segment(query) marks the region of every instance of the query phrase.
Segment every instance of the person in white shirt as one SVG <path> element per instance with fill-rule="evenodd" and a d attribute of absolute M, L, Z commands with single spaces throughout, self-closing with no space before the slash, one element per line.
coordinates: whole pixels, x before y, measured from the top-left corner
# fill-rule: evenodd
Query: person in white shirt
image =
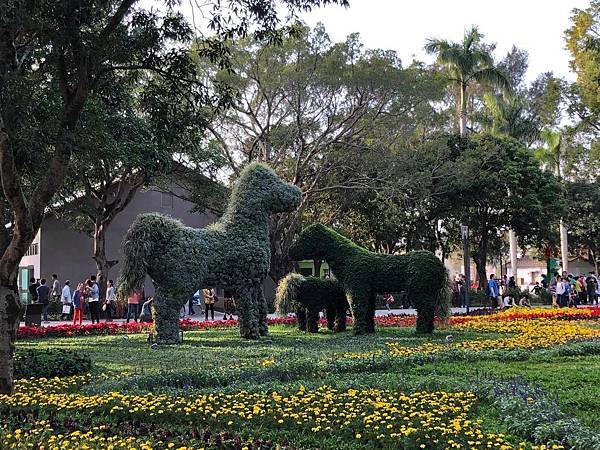
<path fill-rule="evenodd" d="M 557 277 L 556 290 L 556 294 L 559 307 L 562 307 L 567 306 L 566 292 L 566 288 L 564 279 L 559 277 Z"/>
<path fill-rule="evenodd" d="M 60 283 L 59 283 L 57 274 L 52 274 L 52 278 L 53 282 L 52 283 L 52 287 L 50 293 L 51 298 L 57 301 L 58 301 L 59 297 L 61 297 L 61 292 Z"/>
<path fill-rule="evenodd" d="M 106 313 L 106 322 L 113 322 L 112 316 L 116 309 L 116 291 L 113 280 L 109 280 L 108 283 L 105 305 L 103 308 Z"/>
<path fill-rule="evenodd" d="M 69 319 L 72 300 L 72 296 L 70 288 L 70 281 L 66 279 L 61 295 L 61 300 L 62 308 L 61 320 Z M 66 312 L 68 307 L 69 312 Z"/>
<path fill-rule="evenodd" d="M 96 322 L 96 323 L 100 323 L 99 293 L 99 287 L 96 281 L 96 276 L 92 275 L 89 280 L 88 284 L 90 295 L 88 302 L 92 324 Z"/>

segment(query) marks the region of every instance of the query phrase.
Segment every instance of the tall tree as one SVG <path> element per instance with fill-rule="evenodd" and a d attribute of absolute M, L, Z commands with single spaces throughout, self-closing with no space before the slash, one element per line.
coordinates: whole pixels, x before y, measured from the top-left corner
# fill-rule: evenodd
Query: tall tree
<path fill-rule="evenodd" d="M 600 225 L 598 218 L 600 215 L 600 181 L 597 180 L 593 182 L 583 181 L 566 183 L 568 210 L 568 214 L 565 219 L 569 227 L 571 239 L 571 247 L 595 267 L 596 272 L 600 272 Z"/>
<path fill-rule="evenodd" d="M 272 249 L 271 278 L 279 280 L 291 268 L 287 250 L 299 225 L 302 213 L 318 197 L 333 190 L 346 192 L 385 184 L 392 171 L 378 171 L 345 172 L 345 177 L 328 177 L 334 172 L 349 166 L 375 143 L 386 139 L 385 135 L 374 136 L 372 130 L 391 118 L 418 114 L 429 100 L 424 93 L 432 90 L 428 86 L 433 83 L 425 68 L 417 66 L 404 69 L 394 52 L 363 49 L 357 35 L 352 35 L 344 42 L 332 44 L 322 27 L 312 30 L 302 27 L 297 35 L 285 40 L 281 46 L 256 46 L 244 41 L 238 42 L 233 52 L 236 75 L 223 74 L 223 81 L 241 92 L 239 100 L 227 113 L 219 117 L 209 126 L 235 174 L 248 161 L 256 160 L 268 162 L 281 176 L 300 187 L 304 193 L 302 204 L 296 214 L 286 214 L 273 219 L 271 241 Z"/>
<path fill-rule="evenodd" d="M 0 5 L 0 139 L 0 175 L 5 206 L 3 222 L 11 226 L 0 228 L 0 393 L 12 393 L 12 357 L 21 307 L 16 284 L 19 263 L 37 233 L 47 208 L 65 178 L 72 155 L 78 152 L 77 133 L 81 115 L 90 96 L 115 72 L 137 72 L 140 76 L 148 71 L 170 82 L 173 90 L 195 94 L 199 101 L 211 106 L 215 101 L 211 87 L 197 80 L 187 49 L 194 33 L 181 14 L 168 7 L 164 13 L 133 7 L 137 0 L 88 0 L 75 2 L 68 0 L 1 0 Z M 217 36 L 202 41 L 198 51 L 223 66 L 228 66 L 227 39 L 243 36 L 255 25 L 255 35 L 265 39 L 278 36 L 274 32 L 280 23 L 277 5 L 281 3 L 292 10 L 307 9 L 314 5 L 336 2 L 333 0 L 269 0 L 232 0 L 225 9 L 220 2 L 209 2 L 205 5 L 210 27 Z M 42 172 L 22 163 L 28 159 L 35 159 L 38 164 L 46 166 Z M 44 96 L 49 102 L 39 104 L 37 96 Z M 166 1 L 167 6 L 177 2 Z M 41 116 L 48 120 L 40 122 Z"/>
<path fill-rule="evenodd" d="M 429 39 L 425 47 L 426 52 L 437 55 L 437 62 L 446 68 L 449 82 L 457 89 L 458 98 L 457 102 L 459 130 L 461 136 L 465 136 L 467 132 L 467 119 L 470 88 L 476 83 L 499 89 L 507 93 L 511 91 L 510 81 L 505 73 L 500 69 L 494 66 L 494 62 L 488 46 L 484 45 L 483 36 L 475 26 L 466 31 L 463 40 L 459 42 L 454 42 L 438 39 Z"/>
<path fill-rule="evenodd" d="M 511 138 L 481 134 L 469 138 L 461 143 L 461 154 L 456 163 L 455 170 L 462 175 L 453 186 L 453 197 L 460 199 L 449 219 L 457 224 L 465 224 L 469 226 L 472 251 L 481 289 L 487 286 L 486 267 L 490 253 L 499 253 L 502 248 L 505 234 L 508 229 L 513 229 L 517 234 L 522 245 L 537 244 L 545 239 L 551 219 L 560 217 L 563 205 L 560 201 L 560 186 L 552 175 L 541 170 L 530 152 L 523 145 Z"/>

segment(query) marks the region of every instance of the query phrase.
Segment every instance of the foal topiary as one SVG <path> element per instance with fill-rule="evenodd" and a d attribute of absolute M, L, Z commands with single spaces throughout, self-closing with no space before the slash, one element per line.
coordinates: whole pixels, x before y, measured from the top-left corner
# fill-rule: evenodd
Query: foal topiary
<path fill-rule="evenodd" d="M 354 320 L 354 334 L 374 333 L 375 298 L 377 293 L 406 291 L 412 294 L 417 311 L 417 331 L 423 333 L 432 333 L 434 326 L 434 317 L 436 312 L 440 315 L 447 315 L 449 310 L 449 282 L 447 272 L 442 262 L 433 254 L 427 251 L 417 251 L 404 255 L 384 255 L 371 252 L 357 245 L 349 239 L 322 224 L 314 224 L 304 229 L 290 249 L 290 257 L 295 260 L 314 259 L 326 260 L 331 270 L 346 292 Z"/>
<path fill-rule="evenodd" d="M 315 333 L 318 332 L 319 314 L 321 310 L 326 309 L 328 328 L 334 332 L 346 331 L 346 319 L 347 303 L 345 291 L 336 280 L 313 277 L 307 277 L 294 273 L 290 273 L 280 281 L 276 292 L 275 305 L 277 314 L 284 315 L 292 312 L 296 313 L 299 330 Z"/>
<path fill-rule="evenodd" d="M 152 278 L 156 290 L 154 303 L 156 314 L 155 320 L 158 343 L 178 343 L 180 339 L 178 324 L 180 309 L 197 289 L 215 286 L 227 287 L 233 290 L 239 314 L 241 337 L 255 339 L 268 333 L 266 321 L 267 307 L 261 287 L 269 271 L 271 256 L 268 223 L 271 214 L 292 210 L 300 204 L 301 192 L 296 186 L 284 182 L 268 167 L 262 164 L 252 163 L 243 170 L 232 192 L 226 212 L 218 222 L 202 229 L 196 229 L 184 226 L 180 221 L 157 213 L 143 214 L 137 217 L 123 240 L 123 265 L 120 281 L 120 291 L 127 293 L 142 287 L 146 274 Z"/>

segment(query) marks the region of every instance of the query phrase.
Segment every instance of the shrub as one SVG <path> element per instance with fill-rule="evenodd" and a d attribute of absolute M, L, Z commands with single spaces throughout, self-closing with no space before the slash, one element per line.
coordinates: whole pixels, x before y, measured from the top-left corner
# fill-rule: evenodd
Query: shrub
<path fill-rule="evenodd" d="M 92 367 L 92 362 L 89 356 L 73 350 L 55 349 L 27 349 L 27 350 L 17 350 L 14 361 L 14 374 L 15 378 L 28 378 L 32 377 L 39 378 L 61 377 L 81 374 L 90 371 Z"/>
<path fill-rule="evenodd" d="M 475 389 L 482 395 L 486 395 L 500 411 L 503 421 L 509 432 L 531 441 L 542 444 L 558 444 L 570 449 L 593 450 L 600 448 L 600 436 L 584 426 L 579 421 L 571 415 L 561 411 L 556 400 L 548 396 L 542 389 L 523 378 L 518 377 L 506 380 L 490 379 L 482 383 L 480 381 Z"/>
<path fill-rule="evenodd" d="M 319 312 L 325 309 L 327 313 L 328 329 L 335 331 L 344 331 L 346 327 L 346 317 L 347 305 L 346 294 L 342 287 L 335 279 L 323 279 L 316 277 L 305 277 L 299 274 L 291 273 L 282 279 L 278 286 L 275 300 L 277 314 L 284 315 L 294 311 L 298 320 L 299 329 L 303 331 L 318 332 L 319 318 Z"/>
<path fill-rule="evenodd" d="M 354 321 L 353 326 L 355 334 L 373 333 L 375 329 L 374 314 L 375 316 L 376 293 L 406 291 L 412 295 L 414 305 L 417 311 L 416 330 L 421 333 L 433 333 L 435 315 L 447 316 L 449 311 L 449 283 L 448 274 L 443 264 L 433 253 L 426 251 L 416 251 L 403 255 L 384 255 L 375 253 L 359 246 L 349 239 L 332 229 L 320 224 L 313 224 L 303 230 L 290 248 L 290 257 L 295 260 L 312 259 L 326 260 L 335 277 L 345 290 L 351 308 Z"/>

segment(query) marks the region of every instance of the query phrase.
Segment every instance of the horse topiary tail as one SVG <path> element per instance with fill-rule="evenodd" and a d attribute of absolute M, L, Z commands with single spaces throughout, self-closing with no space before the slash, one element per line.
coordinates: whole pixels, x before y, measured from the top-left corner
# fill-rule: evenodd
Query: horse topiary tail
<path fill-rule="evenodd" d="M 118 285 L 118 291 L 121 296 L 125 296 L 134 291 L 142 289 L 148 270 L 148 260 L 153 248 L 160 236 L 165 234 L 164 232 L 166 228 L 170 228 L 179 222 L 169 217 L 155 213 L 139 214 L 130 227 L 123 240 L 122 245 L 122 250 L 123 260 Z"/>
<path fill-rule="evenodd" d="M 299 274 L 293 273 L 289 273 L 280 281 L 276 291 L 275 302 L 275 307 L 277 315 L 284 316 L 290 313 L 296 313 L 298 307 L 299 291 L 300 287 L 305 280 L 305 277 Z"/>

